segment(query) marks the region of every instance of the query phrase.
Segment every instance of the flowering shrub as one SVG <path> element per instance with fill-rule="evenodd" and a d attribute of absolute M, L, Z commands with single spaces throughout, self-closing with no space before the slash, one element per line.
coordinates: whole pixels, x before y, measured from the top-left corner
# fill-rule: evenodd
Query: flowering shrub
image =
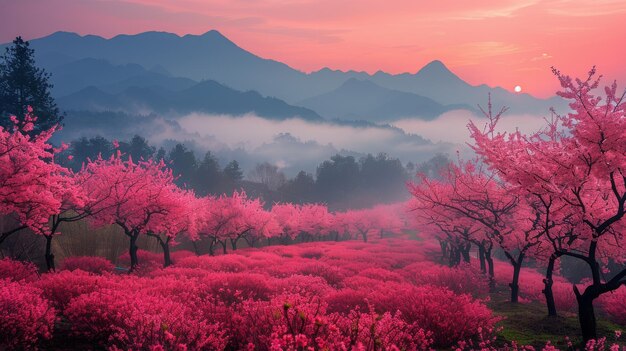
<path fill-rule="evenodd" d="M 92 341 L 96 346 L 113 350 L 137 349 L 148 350 L 245 350 L 421 350 L 456 347 L 462 350 L 480 349 L 495 350 L 494 341 L 497 318 L 476 296 L 485 296 L 486 282 L 477 267 L 448 268 L 425 260 L 417 240 L 371 239 L 369 243 L 320 243 L 258 249 L 240 249 L 230 255 L 197 256 L 183 250 L 172 266 L 161 269 L 160 255 L 140 251 L 140 263 L 151 268 L 139 274 L 96 274 L 79 269 L 44 274 L 38 279 L 33 266 L 7 260 L 0 262 L 6 275 L 18 278 L 12 289 L 30 288 L 32 300 L 54 309 L 71 332 L 69 336 Z M 540 274 L 524 269 L 522 281 L 525 299 L 542 299 Z M 572 305 L 571 286 L 559 277 L 555 277 L 554 292 L 559 309 Z M 600 306 L 619 323 L 623 290 L 617 290 L 614 300 L 599 299 Z M 76 258 L 66 261 L 65 267 L 98 267 L 91 258 Z M 49 329 L 44 328 L 30 340 L 40 340 L 49 336 L 54 322 L 46 322 Z M 315 250 L 320 250 L 324 254 L 305 257 Z M 524 350 L 522 346 L 510 345 L 509 350 Z M 498 273 L 507 274 L 509 268 L 498 268 Z M 29 347 L 34 349 L 39 341 L 32 341 Z M 27 304 L 26 298 L 16 304 Z"/>
<path fill-rule="evenodd" d="M 231 255 L 209 256 L 191 256 L 183 258 L 174 264 L 178 267 L 205 269 L 209 271 L 232 272 L 243 272 L 247 267 L 245 263 L 248 259 L 239 255 Z"/>
<path fill-rule="evenodd" d="M 91 274 L 83 271 L 78 270 L 76 271 L 63 271 L 56 273 L 51 273 L 43 275 L 41 279 L 33 284 L 41 290 L 42 296 L 46 298 L 56 309 L 61 310 L 65 308 L 72 298 L 99 290 L 112 284 L 111 278 Z"/>
<path fill-rule="evenodd" d="M 78 269 L 88 272 L 99 274 L 105 273 L 112 272 L 115 267 L 111 262 L 106 259 L 101 257 L 83 256 L 79 256 L 75 257 L 70 257 L 66 258 L 63 262 L 63 269 L 72 271 Z"/>
<path fill-rule="evenodd" d="M 162 255 L 152 252 L 144 250 L 138 250 L 137 254 L 139 262 L 139 269 L 135 270 L 136 275 L 144 275 L 151 271 L 161 268 L 163 265 L 163 259 Z M 127 252 L 119 256 L 118 260 L 121 265 L 127 266 L 131 266 L 131 261 L 130 256 L 128 252 Z"/>
<path fill-rule="evenodd" d="M 495 317 L 489 309 L 482 303 L 465 294 L 458 295 L 445 288 L 426 285 L 417 287 L 407 285 L 387 284 L 371 294 L 368 298 L 377 311 L 390 311 L 397 310 L 401 312 L 404 319 L 409 323 L 415 323 L 420 327 L 431 332 L 436 347 L 449 347 L 458 340 L 472 339 L 478 336 L 480 330 L 493 330 L 499 318 Z"/>
<path fill-rule="evenodd" d="M 392 314 L 389 312 L 379 315 L 372 311 L 365 313 L 358 309 L 351 311 L 348 315 L 338 317 L 336 323 L 343 335 L 349 335 L 349 345 L 359 350 L 376 350 L 380 349 L 389 350 L 430 350 L 432 343 L 430 336 L 430 332 L 425 331 L 414 324 L 410 324 L 403 320 L 400 313 Z"/>
<path fill-rule="evenodd" d="M 487 277 L 477 270 L 468 265 L 462 265 L 453 268 L 437 265 L 427 261 L 409 264 L 402 271 L 409 280 L 417 285 L 431 284 L 435 286 L 444 287 L 458 294 L 470 294 L 476 297 L 481 296 L 486 296 L 489 290 Z"/>
<path fill-rule="evenodd" d="M 40 291 L 36 288 L 7 280 L 0 280 L 0 349 L 36 349 L 40 339 L 51 339 L 55 318 L 55 310 L 40 295 Z"/>
<path fill-rule="evenodd" d="M 196 313 L 183 304 L 166 298 L 151 296 L 141 292 L 130 290 L 103 290 L 83 295 L 72 300 L 65 311 L 65 315 L 72 326 L 72 331 L 110 349 L 177 349 L 181 350 L 194 349 L 222 350 L 225 346 L 224 332 L 220 330 L 219 324 L 212 323 L 195 318 Z"/>
<path fill-rule="evenodd" d="M 5 259 L 0 259 L 0 279 L 7 279 L 13 281 L 21 281 L 30 282 L 36 280 L 38 277 L 37 269 L 34 264 L 30 263 L 12 260 L 8 258 L 3 258 Z"/>
<path fill-rule="evenodd" d="M 235 338 L 242 341 L 246 344 L 250 344 L 264 350 L 301 350 L 306 348 L 337 350 L 345 349 L 348 341 L 340 332 L 326 313 L 325 303 L 318 298 L 287 294 L 277 296 L 269 301 L 246 301 L 241 305 L 240 312 L 241 323 Z"/>

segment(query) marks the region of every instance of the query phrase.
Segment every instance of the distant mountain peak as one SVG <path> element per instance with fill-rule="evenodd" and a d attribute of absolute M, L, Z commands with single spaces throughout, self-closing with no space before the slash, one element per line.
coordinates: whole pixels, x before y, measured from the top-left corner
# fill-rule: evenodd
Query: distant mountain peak
<path fill-rule="evenodd" d="M 51 34 L 50 37 L 72 37 L 81 37 L 80 35 L 74 32 L 64 31 L 58 31 Z"/>
<path fill-rule="evenodd" d="M 438 73 L 448 73 L 452 74 L 452 73 L 442 61 L 438 60 L 433 60 L 419 70 L 418 74 L 421 73 L 429 72 Z"/>
<path fill-rule="evenodd" d="M 193 35 L 189 34 L 184 36 L 184 38 L 194 38 L 199 39 L 204 41 L 204 40 L 212 42 L 226 44 L 230 45 L 237 46 L 234 42 L 227 38 L 227 37 L 217 30 L 211 30 L 199 35 Z"/>

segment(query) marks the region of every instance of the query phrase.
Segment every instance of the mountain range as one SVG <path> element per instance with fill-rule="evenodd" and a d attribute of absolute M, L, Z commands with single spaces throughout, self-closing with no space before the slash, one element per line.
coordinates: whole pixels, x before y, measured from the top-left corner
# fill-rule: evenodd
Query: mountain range
<path fill-rule="evenodd" d="M 326 68 L 310 73 L 304 73 L 278 61 L 262 58 L 241 48 L 217 31 L 213 30 L 204 34 L 180 36 L 163 32 L 149 32 L 133 35 L 120 35 L 107 39 L 98 36 L 59 32 L 29 42 L 35 50 L 37 63 L 52 74 L 53 93 L 62 108 L 73 109 L 103 110 L 183 114 L 190 112 L 220 113 L 238 115 L 249 113 L 276 119 L 299 117 L 312 120 L 322 117 L 328 119 L 360 119 L 372 122 L 384 122 L 406 117 L 428 119 L 453 109 L 466 109 L 474 111 L 477 104 L 485 104 L 490 93 L 494 104 L 508 106 L 513 114 L 532 113 L 546 113 L 550 107 L 564 107 L 561 98 L 539 99 L 527 94 L 515 94 L 498 87 L 494 88 L 485 85 L 473 86 L 462 80 L 439 61 L 433 61 L 415 73 L 391 74 L 380 71 L 372 75 L 365 72 L 331 70 Z"/>

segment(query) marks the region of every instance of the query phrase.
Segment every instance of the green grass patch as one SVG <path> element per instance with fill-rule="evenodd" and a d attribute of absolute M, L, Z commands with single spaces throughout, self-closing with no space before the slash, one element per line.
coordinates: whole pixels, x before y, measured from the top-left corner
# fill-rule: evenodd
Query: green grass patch
<path fill-rule="evenodd" d="M 498 325 L 501 329 L 497 334 L 496 344 L 501 345 L 514 341 L 519 344 L 532 346 L 540 350 L 549 341 L 561 349 L 567 349 L 567 336 L 576 345 L 580 346 L 581 342 L 579 322 L 576 313 L 559 311 L 559 316 L 549 318 L 545 304 L 538 302 L 511 304 L 508 300 L 508 291 L 500 291 L 491 295 L 491 299 L 488 304 L 495 314 L 504 318 Z M 598 337 L 606 337 L 608 342 L 614 342 L 615 330 L 624 330 L 618 325 L 613 323 L 598 315 Z"/>

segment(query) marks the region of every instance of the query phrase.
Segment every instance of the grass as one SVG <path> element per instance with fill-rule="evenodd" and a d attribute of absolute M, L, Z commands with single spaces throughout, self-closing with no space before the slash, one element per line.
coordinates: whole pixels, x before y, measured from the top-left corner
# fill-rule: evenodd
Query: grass
<path fill-rule="evenodd" d="M 543 348 L 548 340 L 554 345 L 561 349 L 567 349 L 567 342 L 565 338 L 569 337 L 574 344 L 580 346 L 581 342 L 579 322 L 575 313 L 559 311 L 559 316 L 549 317 L 545 305 L 539 302 L 513 304 L 508 301 L 509 293 L 506 289 L 492 294 L 488 306 L 493 310 L 495 314 L 505 318 L 497 325 L 503 328 L 497 334 L 496 344 L 501 345 L 515 341 L 519 344 L 532 346 L 538 349 Z M 599 315 L 597 315 L 598 337 L 606 337 L 609 342 L 614 341 L 615 331 L 625 329 L 613 323 Z"/>

